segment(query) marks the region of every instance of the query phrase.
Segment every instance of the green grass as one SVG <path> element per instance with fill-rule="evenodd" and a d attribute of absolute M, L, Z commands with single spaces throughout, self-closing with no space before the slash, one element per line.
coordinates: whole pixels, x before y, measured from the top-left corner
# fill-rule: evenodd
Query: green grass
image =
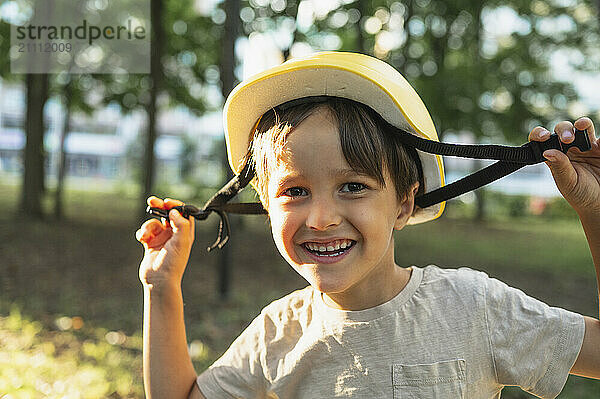
<path fill-rule="evenodd" d="M 33 221 L 16 214 L 18 192 L 14 186 L 0 184 L 0 200 L 4 204 L 0 218 L 0 394 L 10 394 L 12 398 L 67 397 L 70 391 L 84 393 L 90 398 L 143 398 L 141 372 L 141 330 L 142 292 L 136 272 L 143 250 L 134 238 L 140 204 L 131 192 L 120 190 L 118 194 L 71 190 L 67 192 L 66 220 L 59 222 L 50 217 L 43 221 Z M 577 219 L 502 218 L 481 224 L 458 218 L 449 210 L 445 216 L 434 222 L 406 228 L 396 236 L 397 262 L 403 266 L 435 264 L 446 267 L 466 266 L 483 271 L 551 304 L 595 317 L 597 310 L 597 295 L 593 266 L 582 230 Z M 306 284 L 276 252 L 264 217 L 233 217 L 234 229 L 230 242 L 232 287 L 230 299 L 223 302 L 216 293 L 219 251 L 207 253 L 205 249 L 216 237 L 216 216 L 198 225 L 196 242 L 183 284 L 187 329 L 197 371 L 201 371 L 215 360 L 264 306 L 274 299 Z M 600 383 L 571 376 L 561 398 L 599 398 Z M 508 388 L 502 398 L 532 397 L 515 388 Z M 52 198 L 45 198 L 44 207 L 50 211 Z"/>
<path fill-rule="evenodd" d="M 100 328 L 90 329 L 81 325 L 79 321 L 64 317 L 59 319 L 60 331 L 53 331 L 39 322 L 26 319 L 15 306 L 6 317 L 0 317 L 0 392 L 14 398 L 87 398 L 91 399 L 109 397 L 134 398 L 143 396 L 143 389 L 137 376 L 132 371 L 141 369 L 141 360 L 139 354 L 140 338 L 127 336 L 121 332 L 110 331 Z"/>
<path fill-rule="evenodd" d="M 408 227 L 398 235 L 397 253 L 406 254 L 406 259 L 415 259 L 419 262 L 440 262 L 449 266 L 449 261 L 457 265 L 466 264 L 482 267 L 489 265 L 509 265 L 524 270 L 538 270 L 541 265 L 546 265 L 545 270 L 557 273 L 564 272 L 564 266 L 569 264 L 569 272 L 580 274 L 589 274 L 591 258 L 583 232 L 577 221 L 563 221 L 553 222 L 531 219 L 519 219 L 478 225 L 468 220 L 441 219 L 427 224 Z M 427 251 L 422 251 L 426 245 Z M 424 236 L 427 241 L 423 243 Z"/>

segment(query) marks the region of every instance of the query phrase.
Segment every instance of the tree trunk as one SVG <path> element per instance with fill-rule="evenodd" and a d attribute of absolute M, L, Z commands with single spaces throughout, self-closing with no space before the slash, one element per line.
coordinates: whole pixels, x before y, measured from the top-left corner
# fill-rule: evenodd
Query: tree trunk
<path fill-rule="evenodd" d="M 42 205 L 41 201 L 45 186 L 44 181 L 45 176 L 44 171 L 45 156 L 44 153 L 44 106 L 48 96 L 48 74 L 26 74 L 27 105 L 25 125 L 26 139 L 24 154 L 24 168 L 22 188 L 20 210 L 23 214 L 36 219 L 43 219 L 43 214 Z"/>
<path fill-rule="evenodd" d="M 144 205 L 141 209 L 141 220 L 146 218 L 145 208 L 146 200 L 153 192 L 156 165 L 155 160 L 155 153 L 154 149 L 157 135 L 156 123 L 157 117 L 157 98 L 162 82 L 162 70 L 161 59 L 164 39 L 164 35 L 161 17 L 163 10 L 163 2 L 160 0 L 151 0 L 151 16 L 152 36 L 151 49 L 150 72 L 151 83 L 150 94 L 150 101 L 147 112 L 148 120 L 144 159 L 142 173 L 143 178 L 142 187 L 142 196 L 139 202 Z"/>
<path fill-rule="evenodd" d="M 408 53 L 408 49 L 411 42 L 411 36 L 408 30 L 408 21 L 412 18 L 414 10 L 413 9 L 413 0 L 409 0 L 404 3 L 406 8 L 404 16 L 404 29 L 406 33 L 406 41 L 402 47 L 402 53 L 404 61 L 401 68 L 401 72 L 405 78 L 407 75 L 407 66 L 409 58 Z"/>
<path fill-rule="evenodd" d="M 485 187 L 482 187 L 474 190 L 475 198 L 475 204 L 476 208 L 475 209 L 474 220 L 480 223 L 485 221 L 486 217 L 486 191 Z M 479 159 L 475 159 L 473 172 L 475 172 L 483 167 L 483 162 Z"/>
<path fill-rule="evenodd" d="M 225 99 L 234 87 L 235 83 L 235 52 L 234 50 L 235 42 L 241 30 L 240 8 L 240 4 L 239 0 L 224 0 L 224 9 L 226 13 L 225 32 L 222 42 L 222 50 L 220 66 L 220 72 L 223 96 Z M 219 259 L 217 263 L 219 279 L 218 284 L 218 290 L 220 297 L 224 300 L 228 298 L 230 293 L 230 279 L 232 263 L 233 243 L 231 239 L 226 246 L 219 251 Z M 229 181 L 233 176 L 229 166 L 226 150 L 225 151 L 222 162 L 223 168 L 226 172 L 226 181 Z M 231 231 L 235 230 L 235 220 L 231 220 Z"/>
<path fill-rule="evenodd" d="M 473 59 L 477 60 L 481 62 L 480 50 L 482 41 L 482 33 L 481 14 L 483 10 L 483 3 L 479 3 L 475 10 L 474 15 L 475 22 L 474 25 L 476 30 L 475 33 L 475 45 L 473 48 Z M 486 217 L 486 205 L 485 186 L 474 191 L 476 202 L 476 207 L 475 220 L 478 222 L 483 222 Z M 475 165 L 477 169 L 481 169 L 483 162 L 480 160 L 476 160 Z M 472 99 L 476 102 L 476 98 Z"/>
<path fill-rule="evenodd" d="M 362 20 L 366 14 L 366 6 L 363 1 L 359 1 L 356 5 L 358 10 L 360 14 L 359 21 L 355 24 L 356 34 L 357 34 L 356 39 L 356 52 L 363 54 L 369 54 L 365 51 L 365 47 L 364 36 L 362 26 Z"/>
<path fill-rule="evenodd" d="M 66 171 L 66 152 L 65 143 L 70 130 L 70 121 L 72 101 L 72 94 L 73 76 L 71 76 L 69 82 L 65 85 L 63 90 L 65 113 L 64 122 L 61 131 L 58 157 L 57 184 L 55 194 L 55 203 L 54 216 L 59 220 L 63 219 L 64 215 L 64 205 L 63 201 L 64 183 L 64 179 Z"/>
<path fill-rule="evenodd" d="M 284 60 L 288 60 L 290 58 L 291 48 L 296 41 L 297 43 L 298 37 L 298 33 L 297 24 L 294 24 L 294 29 L 292 33 L 292 39 L 289 45 L 286 49 L 283 50 L 283 58 Z M 299 1 L 296 1 L 293 10 L 293 12 L 289 14 L 289 17 L 293 18 L 296 23 L 297 19 L 297 16 L 299 4 Z"/>

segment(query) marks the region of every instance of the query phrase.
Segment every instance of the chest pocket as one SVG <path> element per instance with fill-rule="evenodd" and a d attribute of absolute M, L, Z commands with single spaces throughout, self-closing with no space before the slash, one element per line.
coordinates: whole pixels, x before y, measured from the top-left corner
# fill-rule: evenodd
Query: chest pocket
<path fill-rule="evenodd" d="M 396 364 L 392 365 L 392 374 L 394 395 L 393 399 L 465 398 L 466 362 L 462 359 L 451 360 L 427 364 L 408 365 Z"/>

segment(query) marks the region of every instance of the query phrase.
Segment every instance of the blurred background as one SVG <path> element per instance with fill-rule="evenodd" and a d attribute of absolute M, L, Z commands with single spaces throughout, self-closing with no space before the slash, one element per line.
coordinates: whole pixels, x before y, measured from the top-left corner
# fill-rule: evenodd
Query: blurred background
<path fill-rule="evenodd" d="M 141 366 L 142 290 L 136 273 L 143 252 L 133 235 L 144 219 L 145 198 L 152 193 L 202 205 L 228 178 L 221 111 L 226 94 L 242 79 L 288 59 L 324 49 L 369 53 L 390 63 L 405 75 L 426 103 L 443 141 L 469 143 L 523 144 L 533 126 L 542 125 L 551 130 L 556 122 L 586 115 L 600 122 L 600 1 L 552 0 L 548 1 L 322 0 L 150 0 L 152 42 L 149 74 L 11 74 L 10 24 L 27 24 L 19 0 L 0 1 L 0 129 L 0 398 L 143 398 Z M 445 268 L 466 266 L 484 271 L 548 303 L 591 316 L 598 316 L 598 297 L 592 260 L 577 216 L 556 190 L 547 166 L 530 166 L 489 186 L 450 201 L 442 218 L 421 226 L 410 226 L 396 235 L 397 263 L 402 266 L 436 264 Z M 206 248 L 216 239 L 218 219 L 213 216 L 198 225 L 197 239 L 184 281 L 186 323 L 190 350 L 198 373 L 212 363 L 268 302 L 307 284 L 291 270 L 275 249 L 264 216 L 232 216 L 233 235 L 224 250 L 207 253 Z M 571 376 L 560 398 L 594 398 L 600 396 L 600 383 Z M 486 166 L 485 162 L 446 158 L 448 182 Z M 515 398 L 532 397 L 518 389 L 508 388 L 502 397 Z M 244 190 L 241 200 L 256 200 L 254 192 Z M 102 7 L 107 0 L 88 0 L 90 7 Z"/>

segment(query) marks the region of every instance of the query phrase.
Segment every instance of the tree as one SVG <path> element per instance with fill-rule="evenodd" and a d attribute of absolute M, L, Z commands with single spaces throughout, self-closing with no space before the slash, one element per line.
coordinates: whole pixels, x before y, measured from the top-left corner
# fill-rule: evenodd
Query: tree
<path fill-rule="evenodd" d="M 153 36 L 151 52 L 151 74 L 103 75 L 94 76 L 96 83 L 103 88 L 104 95 L 103 104 L 118 103 L 125 112 L 136 109 L 145 109 L 148 115 L 144 145 L 144 154 L 141 167 L 142 173 L 140 205 L 145 204 L 145 199 L 153 192 L 156 166 L 154 150 L 156 139 L 160 134 L 156 125 L 156 121 L 162 107 L 166 107 L 181 104 L 197 114 L 202 114 L 208 107 L 208 100 L 205 96 L 204 87 L 207 82 L 206 70 L 217 64 L 218 57 L 219 39 L 215 33 L 220 28 L 211 22 L 209 17 L 198 14 L 194 9 L 194 2 L 190 0 L 180 1 L 151 1 L 151 20 Z M 145 206 L 140 206 L 140 214 L 145 216 Z"/>
<path fill-rule="evenodd" d="M 163 83 L 163 69 L 161 63 L 161 59 L 163 52 L 164 36 L 162 16 L 163 12 L 163 1 L 159 0 L 151 0 L 150 4 L 151 10 L 151 27 L 152 37 L 150 59 L 150 100 L 148 106 L 148 119 L 143 166 L 142 165 L 143 177 L 142 195 L 139 203 L 144 204 L 147 198 L 152 194 L 155 174 L 155 157 L 154 148 L 157 134 L 156 130 L 157 110 L 157 97 Z M 142 210 L 140 219 L 145 219 L 145 211 Z"/>
<path fill-rule="evenodd" d="M 62 102 L 65 114 L 63 120 L 63 124 L 61 128 L 59 140 L 56 175 L 57 179 L 56 187 L 54 195 L 54 217 L 59 220 L 64 218 L 64 185 L 66 173 L 67 158 L 66 149 L 66 144 L 71 128 L 71 117 L 73 113 L 78 111 L 88 114 L 92 114 L 93 108 L 86 101 L 84 97 L 85 92 L 77 83 L 80 81 L 81 75 L 73 75 L 66 72 L 61 76 L 59 73 L 54 80 L 54 93 L 62 97 Z M 60 79 L 66 79 L 65 83 L 61 85 Z"/>
<path fill-rule="evenodd" d="M 223 6 L 226 16 L 222 41 L 222 51 L 220 61 L 221 88 L 223 98 L 226 98 L 236 85 L 235 71 L 236 64 L 235 49 L 235 43 L 241 31 L 240 8 L 240 4 L 239 0 L 225 0 Z M 230 245 L 222 248 L 219 257 L 218 267 L 219 277 L 219 285 L 218 290 L 222 299 L 227 299 L 230 289 L 230 271 L 232 263 L 231 248 L 231 242 Z M 223 169 L 226 171 L 225 180 L 228 181 L 234 176 L 230 169 L 226 151 L 224 151 L 222 159 Z"/>
<path fill-rule="evenodd" d="M 44 133 L 45 129 L 44 120 L 44 106 L 48 97 L 48 76 L 45 74 L 26 74 L 26 80 L 27 100 L 25 126 L 26 137 L 26 141 L 24 153 L 24 168 L 20 208 L 21 212 L 29 217 L 40 219 L 43 217 L 42 203 L 41 202 L 44 189 L 45 172 Z"/>
<path fill-rule="evenodd" d="M 24 154 L 24 169 L 21 195 L 20 212 L 29 217 L 39 219 L 43 218 L 43 213 L 41 200 L 45 189 L 45 162 L 44 137 L 45 132 L 44 113 L 44 106 L 48 98 L 49 80 L 47 73 L 37 73 L 35 63 L 41 62 L 30 57 L 26 60 L 28 64 L 25 77 L 26 87 L 26 113 L 25 126 L 26 140 Z M 36 12 L 47 16 L 54 12 L 54 1 L 48 1 L 38 5 Z M 43 71 L 44 65 L 41 65 Z"/>

